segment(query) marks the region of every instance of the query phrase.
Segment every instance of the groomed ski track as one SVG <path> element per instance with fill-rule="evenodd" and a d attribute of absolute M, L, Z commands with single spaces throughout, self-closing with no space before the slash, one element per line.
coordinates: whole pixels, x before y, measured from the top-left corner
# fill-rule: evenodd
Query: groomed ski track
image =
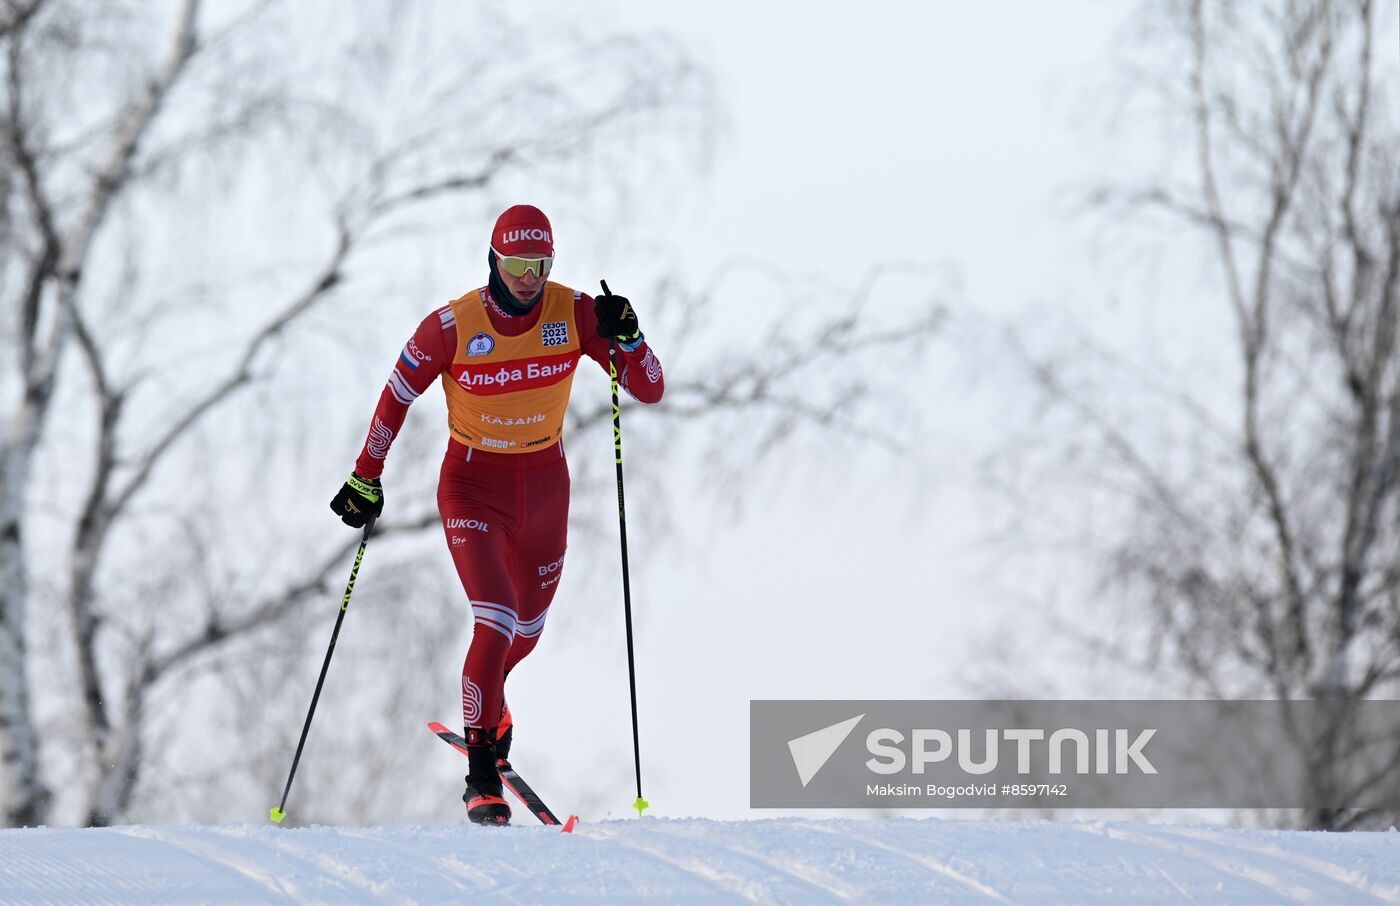
<path fill-rule="evenodd" d="M 500 829 L 469 827 L 280 828 L 260 825 L 0 830 L 0 904 L 347 904 L 631 902 L 698 903 L 960 903 L 1072 904 L 1109 903 L 1400 903 L 1400 833 L 1323 834 L 1118 823 L 1019 823 L 995 821 L 777 819 L 739 822 L 647 819 L 582 823 L 574 834 L 532 825 Z"/>

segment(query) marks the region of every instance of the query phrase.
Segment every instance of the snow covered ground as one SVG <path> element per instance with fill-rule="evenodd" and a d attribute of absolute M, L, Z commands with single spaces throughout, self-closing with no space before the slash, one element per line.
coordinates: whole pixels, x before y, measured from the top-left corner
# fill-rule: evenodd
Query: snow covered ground
<path fill-rule="evenodd" d="M 46 829 L 0 831 L 0 904 L 368 903 L 561 902 L 944 903 L 1400 903 L 1400 833 L 1321 834 L 1114 823 L 1029 823 L 923 820 L 805 820 L 788 818 L 743 822 L 643 819 L 584 824 L 572 835 L 537 826 L 486 829 L 469 826 L 282 829 L 270 826 L 178 827 L 132 826 L 98 830 Z"/>

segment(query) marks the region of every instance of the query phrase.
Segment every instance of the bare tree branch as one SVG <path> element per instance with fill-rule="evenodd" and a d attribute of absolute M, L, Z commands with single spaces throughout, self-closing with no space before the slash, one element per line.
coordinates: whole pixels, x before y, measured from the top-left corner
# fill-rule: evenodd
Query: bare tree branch
<path fill-rule="evenodd" d="M 308 287 L 286 305 L 247 341 L 234 368 L 171 423 L 147 452 L 137 460 L 132 472 L 112 499 L 107 512 L 108 520 L 119 515 L 147 482 L 156 466 L 193 427 L 240 388 L 252 383 L 254 362 L 267 344 L 308 313 L 343 281 L 346 264 L 367 234 L 384 218 L 410 205 L 485 187 L 501 175 L 515 156 L 507 147 L 493 153 L 487 166 L 470 175 L 463 174 L 421 185 L 370 204 L 362 217 L 343 212 L 336 217 L 336 242 Z M 374 171 L 382 173 L 384 168 L 376 166 Z"/>
<path fill-rule="evenodd" d="M 274 595 L 258 603 L 242 615 L 230 619 L 212 611 L 201 628 L 176 646 L 152 658 L 146 669 L 147 685 L 152 684 L 197 657 L 205 655 L 220 647 L 239 640 L 258 629 L 285 618 L 307 599 L 336 591 L 334 581 L 338 573 L 343 570 L 360 542 L 357 537 L 338 546 L 314 565 L 310 573 L 288 583 Z M 441 525 L 440 516 L 432 511 L 408 521 L 377 527 L 373 537 L 377 539 L 415 534 Z"/>
<path fill-rule="evenodd" d="M 115 432 L 121 409 L 121 398 L 107 390 L 107 381 L 99 352 L 85 326 L 80 340 L 99 392 L 98 460 L 83 514 L 76 531 L 67 605 L 74 623 L 80 677 L 89 739 L 102 751 L 107 744 L 111 723 L 105 703 L 96 650 L 98 620 L 92 597 L 92 585 L 107 527 L 101 507 L 115 458 Z M 159 70 L 148 80 L 139 98 L 123 113 L 109 154 L 93 181 L 84 210 L 70 236 L 64 241 L 60 269 L 59 299 L 63 317 L 73 324 L 80 323 L 78 292 L 82 272 L 94 240 L 114 201 L 130 178 L 130 163 L 143 138 L 147 135 L 169 93 L 195 51 L 198 0 L 185 0 L 179 11 L 169 56 Z"/>
<path fill-rule="evenodd" d="M 113 199 L 121 190 L 130 176 L 130 166 L 139 146 L 148 133 L 174 85 L 180 78 L 197 47 L 196 23 L 200 0 L 182 0 L 169 54 L 163 65 L 147 82 L 141 94 L 121 115 L 112 147 L 95 175 L 85 208 L 76 225 L 65 241 L 61 275 L 65 283 L 77 284 L 93 240 L 106 217 Z"/>
<path fill-rule="evenodd" d="M 1214 153 L 1212 142 L 1212 116 L 1206 90 L 1207 31 L 1202 0 L 1192 0 L 1191 7 L 1193 62 L 1190 76 L 1197 136 L 1197 162 L 1202 182 L 1203 199 L 1221 259 L 1224 263 L 1229 296 L 1242 329 L 1248 324 L 1243 291 L 1233 248 L 1233 236 L 1224 212 L 1215 174 Z"/>
<path fill-rule="evenodd" d="M 1195 527 L 1196 519 L 1179 505 L 1176 492 L 1134 442 L 1090 403 L 1082 399 L 1067 388 L 1051 365 L 1034 357 L 1026 348 L 1019 335 L 1009 330 L 1005 338 L 1008 346 L 1015 352 L 1030 371 L 1038 385 L 1054 398 L 1068 405 L 1097 430 L 1117 459 L 1129 467 L 1154 501 L 1183 526 Z"/>
<path fill-rule="evenodd" d="M 35 17 L 48 0 L 6 0 L 3 11 L 4 15 L 0 19 L 0 41 L 6 40 L 23 31 L 30 21 Z"/>
<path fill-rule="evenodd" d="M 267 323 L 246 343 L 235 367 L 212 388 L 205 393 L 170 424 L 148 451 L 137 460 L 131 474 L 116 492 L 107 508 L 107 516 L 109 520 L 122 512 L 136 493 L 145 485 L 155 467 L 183 436 L 218 405 L 228 400 L 233 392 L 253 380 L 252 366 L 257 356 L 266 344 L 309 310 L 343 279 L 343 269 L 354 241 L 343 218 L 337 225 L 337 240 L 327 259 L 310 285 Z"/>
<path fill-rule="evenodd" d="M 27 386 L 26 396 L 34 395 L 49 383 L 47 374 L 36 369 L 39 363 L 39 348 L 36 343 L 42 296 L 45 287 L 56 271 L 61 247 L 52 206 L 38 172 L 37 153 L 31 146 L 22 80 L 23 65 L 21 44 L 17 40 L 9 46 L 7 74 L 8 109 L 5 123 L 9 150 L 23 178 L 25 193 L 41 237 L 41 250 L 31 263 L 25 283 L 21 313 L 20 350 L 22 372 Z"/>
<path fill-rule="evenodd" d="M 518 149 L 510 146 L 502 146 L 493 150 L 488 156 L 486 163 L 474 173 L 458 173 L 381 198 L 370 209 L 368 217 L 374 218 L 388 214 L 413 203 L 452 193 L 483 188 L 500 175 L 504 167 L 520 156 Z"/>
<path fill-rule="evenodd" d="M 1374 267 L 1375 257 L 1360 230 L 1356 202 L 1362 155 L 1366 148 L 1370 116 L 1374 6 L 1373 0 L 1358 0 L 1358 8 L 1365 25 L 1361 39 L 1357 67 L 1361 75 L 1354 114 L 1346 109 L 1344 95 L 1338 97 L 1338 116 L 1344 125 L 1347 150 L 1344 187 L 1339 200 L 1345 231 L 1346 242 L 1352 253 L 1352 293 L 1344 323 L 1348 323 L 1363 301 L 1366 284 Z"/>

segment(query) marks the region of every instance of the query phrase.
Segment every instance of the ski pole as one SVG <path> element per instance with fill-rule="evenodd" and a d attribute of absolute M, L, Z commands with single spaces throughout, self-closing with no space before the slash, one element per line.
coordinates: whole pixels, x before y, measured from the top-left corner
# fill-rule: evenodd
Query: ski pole
<path fill-rule="evenodd" d="M 625 514 L 618 370 L 616 363 L 617 343 L 613 340 L 610 344 L 610 369 L 618 508 L 620 528 L 622 571 L 631 710 L 636 778 L 637 798 L 633 805 L 640 817 L 649 804 L 642 796 L 638 718 L 628 559 Z M 605 280 L 601 280 L 604 295 L 611 295 Z"/>
<path fill-rule="evenodd" d="M 332 634 L 328 648 L 318 679 L 280 803 L 269 811 L 270 819 L 275 823 L 280 824 L 286 816 L 284 809 L 298 764 L 308 735 L 309 729 L 323 686 L 338 636 L 353 590 L 360 565 L 376 520 L 375 515 L 370 517 L 363 530 L 363 534 Z"/>

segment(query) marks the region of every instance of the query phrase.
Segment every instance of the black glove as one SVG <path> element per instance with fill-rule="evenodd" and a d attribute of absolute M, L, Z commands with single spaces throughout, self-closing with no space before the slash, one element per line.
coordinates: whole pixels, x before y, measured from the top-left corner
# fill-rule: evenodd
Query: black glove
<path fill-rule="evenodd" d="M 357 528 L 363 528 L 372 516 L 377 518 L 382 513 L 384 496 L 379 478 L 364 479 L 353 473 L 330 503 L 330 507 L 347 525 Z"/>
<path fill-rule="evenodd" d="M 624 347 L 633 346 L 642 339 L 637 317 L 628 299 L 611 293 L 605 288 L 604 293 L 595 298 L 595 313 L 597 318 L 599 335 L 605 338 L 618 340 Z"/>

